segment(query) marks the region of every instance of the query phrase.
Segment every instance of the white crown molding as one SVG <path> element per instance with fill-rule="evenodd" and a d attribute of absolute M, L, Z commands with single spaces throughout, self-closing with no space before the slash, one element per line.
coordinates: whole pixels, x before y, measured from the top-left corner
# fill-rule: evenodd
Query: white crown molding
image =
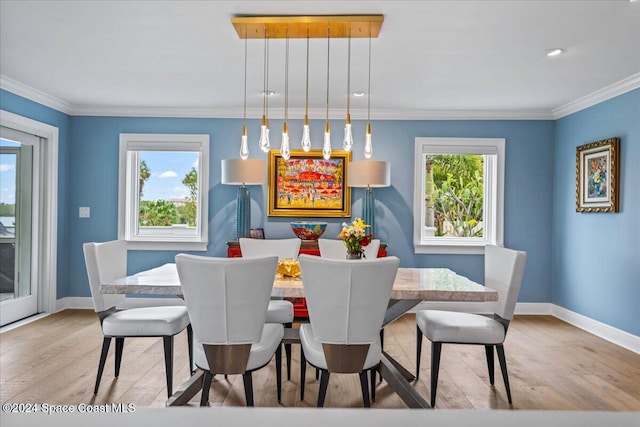
<path fill-rule="evenodd" d="M 553 116 L 550 110 L 403 110 L 375 109 L 371 112 L 371 120 L 553 120 Z M 204 108 L 114 107 L 74 106 L 69 114 L 76 116 L 111 116 L 134 117 L 178 117 L 201 118 L 218 118 L 243 119 L 243 108 Z M 327 116 L 324 108 L 309 109 L 309 118 L 313 120 L 324 120 Z M 346 113 L 346 108 L 330 108 L 329 118 L 333 120 L 345 119 Z M 304 108 L 289 108 L 288 115 L 291 120 L 302 120 L 305 113 Z M 362 109 L 351 109 L 350 111 L 353 121 L 366 120 L 368 110 Z M 278 120 L 284 118 L 284 108 L 269 108 L 269 118 Z M 260 119 L 262 115 L 262 110 L 258 108 L 247 109 L 247 117 L 251 119 Z"/>
<path fill-rule="evenodd" d="M 620 81 L 552 110 L 539 109 L 529 110 L 406 110 L 372 109 L 371 120 L 556 120 L 640 87 L 640 72 Z M 210 108 L 206 107 L 196 108 L 164 107 L 114 107 L 74 105 L 0 74 L 0 88 L 72 116 L 146 117 L 222 118 L 243 118 L 242 108 Z M 352 120 L 365 120 L 368 111 L 362 109 L 351 109 Z M 344 108 L 331 108 L 329 119 L 343 119 L 346 112 Z M 321 108 L 309 109 L 310 119 L 325 119 L 325 110 Z M 262 110 L 257 108 L 247 109 L 247 117 L 258 119 L 262 117 Z M 304 117 L 304 108 L 289 109 L 289 115 L 292 119 Z M 283 117 L 283 108 L 271 108 L 268 117 L 278 119 Z"/>
<path fill-rule="evenodd" d="M 640 72 L 629 77 L 612 84 L 571 102 L 552 110 L 554 119 L 559 119 L 610 99 L 635 89 L 640 88 Z"/>
<path fill-rule="evenodd" d="M 72 105 L 67 102 L 48 94 L 17 81 L 3 75 L 0 75 L 0 89 L 2 89 L 40 104 L 64 113 L 70 115 L 73 110 Z"/>

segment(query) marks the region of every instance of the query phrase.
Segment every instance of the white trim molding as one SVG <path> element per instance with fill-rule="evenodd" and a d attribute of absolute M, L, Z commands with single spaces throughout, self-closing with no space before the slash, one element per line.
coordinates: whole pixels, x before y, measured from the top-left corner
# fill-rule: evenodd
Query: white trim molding
<path fill-rule="evenodd" d="M 69 103 L 46 93 L 0 74 L 0 88 L 14 94 L 69 115 L 72 114 L 74 107 Z"/>
<path fill-rule="evenodd" d="M 558 119 L 569 115 L 623 94 L 635 89 L 640 88 L 640 72 L 629 77 L 605 87 L 585 96 L 568 103 L 552 110 L 554 120 Z"/>
<path fill-rule="evenodd" d="M 619 346 L 640 354 L 640 337 L 610 326 L 551 303 L 516 303 L 515 315 L 550 315 Z M 490 303 L 474 302 L 422 302 L 408 312 L 413 313 L 420 310 L 441 310 L 467 312 L 482 314 L 489 314 L 493 312 Z M 130 308 L 173 305 L 185 305 L 184 300 L 177 298 L 133 298 L 127 297 L 120 308 Z M 58 300 L 58 311 L 66 309 L 93 309 L 93 304 L 90 297 L 68 297 Z"/>
<path fill-rule="evenodd" d="M 640 354 L 640 337 L 577 313 L 560 306 L 553 304 L 552 315 L 566 322 L 597 336 L 636 353 Z"/>
<path fill-rule="evenodd" d="M 46 140 L 41 149 L 41 175 L 40 179 L 42 183 L 40 190 L 43 194 L 39 215 L 42 220 L 41 225 L 38 262 L 39 292 L 38 311 L 49 313 L 56 311 L 57 287 L 57 272 L 58 190 L 58 162 L 59 128 L 0 109 L 0 123 L 4 126 L 35 135 Z"/>

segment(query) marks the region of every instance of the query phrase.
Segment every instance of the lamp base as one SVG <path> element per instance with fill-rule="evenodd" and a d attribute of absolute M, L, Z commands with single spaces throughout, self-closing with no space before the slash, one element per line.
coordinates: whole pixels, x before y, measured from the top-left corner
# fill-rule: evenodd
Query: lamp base
<path fill-rule="evenodd" d="M 362 219 L 365 224 L 369 224 L 371 233 L 370 234 L 374 236 L 376 235 L 375 220 L 375 202 L 372 188 L 368 187 L 365 191 L 362 208 Z"/>
<path fill-rule="evenodd" d="M 249 237 L 250 233 L 251 207 L 249 189 L 244 185 L 238 186 L 237 197 L 237 201 L 236 222 L 237 220 L 236 238 L 238 239 L 242 237 Z"/>

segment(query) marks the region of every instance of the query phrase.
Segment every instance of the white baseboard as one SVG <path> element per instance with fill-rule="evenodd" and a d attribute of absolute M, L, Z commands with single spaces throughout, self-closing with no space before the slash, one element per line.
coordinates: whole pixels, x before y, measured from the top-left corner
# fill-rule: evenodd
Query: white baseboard
<path fill-rule="evenodd" d="M 636 353 L 640 354 L 640 337 L 634 335 L 551 303 L 517 303 L 514 314 L 527 315 L 551 315 L 588 332 Z M 419 310 L 431 309 L 436 310 L 461 311 L 483 314 L 493 313 L 491 303 L 471 302 L 422 302 L 408 312 L 414 313 Z M 123 308 L 133 308 L 149 306 L 184 305 L 184 301 L 179 298 L 128 298 L 118 307 Z M 93 309 L 92 299 L 88 297 L 68 297 L 57 300 L 57 311 L 65 309 Z"/>
<path fill-rule="evenodd" d="M 566 322 L 597 336 L 636 353 L 640 355 L 640 337 L 608 325 L 557 305 L 552 304 L 553 308 L 552 315 Z"/>

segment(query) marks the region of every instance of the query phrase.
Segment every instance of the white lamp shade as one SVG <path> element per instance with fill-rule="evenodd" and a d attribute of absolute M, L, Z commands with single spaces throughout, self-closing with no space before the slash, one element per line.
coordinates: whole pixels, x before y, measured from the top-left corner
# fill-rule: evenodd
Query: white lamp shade
<path fill-rule="evenodd" d="M 265 183 L 266 167 L 266 163 L 264 160 L 254 159 L 223 159 L 221 162 L 221 180 L 222 184 L 235 185 L 257 185 Z"/>
<path fill-rule="evenodd" d="M 354 161 L 348 163 L 347 185 L 350 187 L 386 187 L 390 186 L 390 167 L 389 163 L 384 161 L 364 160 Z"/>

